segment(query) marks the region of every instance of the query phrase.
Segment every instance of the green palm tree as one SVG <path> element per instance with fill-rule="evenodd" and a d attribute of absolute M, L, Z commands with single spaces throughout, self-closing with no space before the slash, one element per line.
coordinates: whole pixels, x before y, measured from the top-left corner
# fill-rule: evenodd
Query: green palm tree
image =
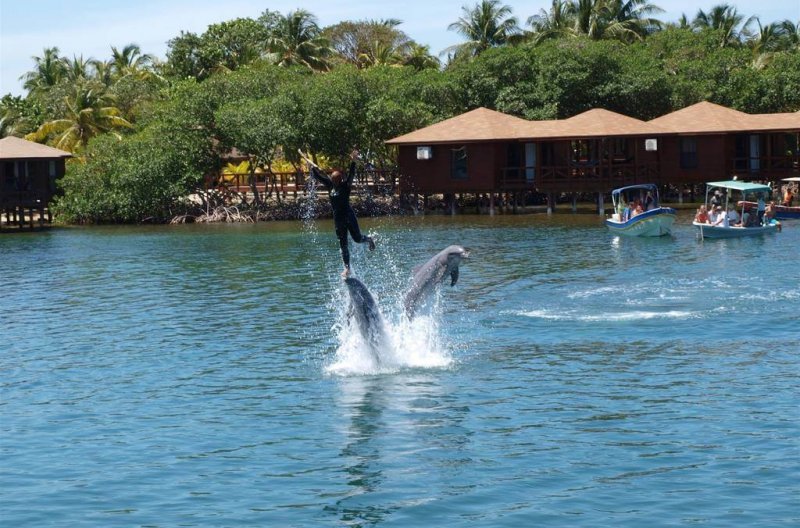
<path fill-rule="evenodd" d="M 314 16 L 306 10 L 299 9 L 278 18 L 271 36 L 267 40 L 268 59 L 275 64 L 283 66 L 303 65 L 311 69 L 325 71 L 329 69 L 328 57 L 331 53 L 328 41 L 321 36 L 321 31 Z"/>
<path fill-rule="evenodd" d="M 396 47 L 390 44 L 375 41 L 368 51 L 364 52 L 359 55 L 359 67 L 363 68 L 382 65 L 395 66 L 399 66 L 403 64 L 404 56 L 398 51 Z"/>
<path fill-rule="evenodd" d="M 756 18 L 757 31 L 751 35 L 747 42 L 748 46 L 753 50 L 755 54 L 778 51 L 783 48 L 785 39 L 784 40 L 785 27 L 780 23 L 772 23 L 765 26 L 762 25 L 760 19 Z"/>
<path fill-rule="evenodd" d="M 412 67 L 419 71 L 428 68 L 439 68 L 441 64 L 438 58 L 431 54 L 429 46 L 412 43 L 409 47 L 407 54 L 403 57 L 403 65 Z"/>
<path fill-rule="evenodd" d="M 449 47 L 442 51 L 443 54 L 453 52 L 457 55 L 463 55 L 476 56 L 490 47 L 501 46 L 506 44 L 520 33 L 517 19 L 511 15 L 512 11 L 510 6 L 500 4 L 500 0 L 483 0 L 470 9 L 467 5 L 462 7 L 462 17 L 448 26 L 448 30 L 455 31 L 467 39 L 466 42 Z"/>
<path fill-rule="evenodd" d="M 130 123 L 120 116 L 120 112 L 114 105 L 114 100 L 101 84 L 95 81 L 80 81 L 73 86 L 73 93 L 65 97 L 66 113 L 62 118 L 47 122 L 41 125 L 38 130 L 25 136 L 26 139 L 39 142 L 47 141 L 57 148 L 73 152 L 85 146 L 91 138 L 101 133 L 111 133 L 120 138 L 119 129 L 133 127 Z"/>
<path fill-rule="evenodd" d="M 530 38 L 535 44 L 551 38 L 559 38 L 567 36 L 574 36 L 575 14 L 574 4 L 566 0 L 553 0 L 550 10 L 540 9 L 539 14 L 528 17 L 527 24 L 531 27 Z"/>
<path fill-rule="evenodd" d="M 111 46 L 112 53 L 111 66 L 117 78 L 127 75 L 139 75 L 143 72 L 147 72 L 151 68 L 155 61 L 155 57 L 149 54 L 142 54 L 139 46 L 132 43 L 127 45 L 120 50 L 113 46 Z"/>
<path fill-rule="evenodd" d="M 606 14 L 608 18 L 603 37 L 620 40 L 624 42 L 630 42 L 643 39 L 648 35 L 662 28 L 664 24 L 659 20 L 651 16 L 665 11 L 661 8 L 644 0 L 607 0 L 605 4 Z"/>
<path fill-rule="evenodd" d="M 101 82 L 104 86 L 108 87 L 112 85 L 114 81 L 113 63 L 109 61 L 94 60 L 91 64 L 94 72 L 92 78 L 97 81 Z"/>
<path fill-rule="evenodd" d="M 23 87 L 28 91 L 33 92 L 45 90 L 57 84 L 65 75 L 66 68 L 64 62 L 59 56 L 59 50 L 56 46 L 49 48 L 45 48 L 41 57 L 36 56 L 32 57 L 34 61 L 35 65 L 34 69 L 21 76 L 20 80 L 24 81 Z"/>
<path fill-rule="evenodd" d="M 726 4 L 721 4 L 714 7 L 707 13 L 700 9 L 692 22 L 693 27 L 700 30 L 709 29 L 719 30 L 721 34 L 720 47 L 736 46 L 741 44 L 742 40 L 742 36 L 747 34 L 749 26 L 756 20 L 756 17 L 752 16 L 745 19 L 744 15 L 739 14 L 734 6 Z"/>
<path fill-rule="evenodd" d="M 593 39 L 614 39 L 626 42 L 630 42 L 643 39 L 647 35 L 662 27 L 662 21 L 649 16 L 663 11 L 661 8 L 644 0 L 574 0 L 572 8 L 574 12 L 574 33 L 586 35 Z"/>
<path fill-rule="evenodd" d="M 794 23 L 787 19 L 780 23 L 782 30 L 782 41 L 783 39 L 782 49 L 791 50 L 800 50 L 800 21 Z"/>
<path fill-rule="evenodd" d="M 61 59 L 65 67 L 64 77 L 72 82 L 76 82 L 90 78 L 89 72 L 92 66 L 96 61 L 92 58 L 84 59 L 83 55 L 79 56 L 75 56 L 70 60 L 65 57 Z"/>

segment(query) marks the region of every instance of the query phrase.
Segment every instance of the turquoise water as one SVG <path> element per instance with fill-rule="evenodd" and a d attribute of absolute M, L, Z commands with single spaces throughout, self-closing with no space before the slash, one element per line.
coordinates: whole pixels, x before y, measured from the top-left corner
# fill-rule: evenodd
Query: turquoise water
<path fill-rule="evenodd" d="M 673 237 L 653 240 L 618 239 L 608 234 L 597 216 L 560 214 L 507 217 L 440 217 L 362 220 L 362 227 L 380 235 L 375 253 L 354 248 L 354 267 L 380 304 L 392 341 L 377 369 L 347 321 L 336 244 L 330 223 L 55 229 L 44 233 L 2 234 L 3 277 L 0 292 L 0 520 L 3 526 L 713 526 L 797 526 L 800 522 L 800 285 L 800 222 L 787 222 L 782 233 L 760 239 L 697 241 L 685 215 L 679 218 Z M 471 247 L 473 259 L 462 267 L 458 286 L 444 288 L 430 311 L 409 324 L 400 315 L 400 299 L 411 269 L 453 242 Z"/>

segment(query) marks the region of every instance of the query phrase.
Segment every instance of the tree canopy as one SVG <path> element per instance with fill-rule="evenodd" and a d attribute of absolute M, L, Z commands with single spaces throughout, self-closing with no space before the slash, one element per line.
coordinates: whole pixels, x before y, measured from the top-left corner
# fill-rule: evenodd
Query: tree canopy
<path fill-rule="evenodd" d="M 201 34 L 183 33 L 170 41 L 166 60 L 162 62 L 132 44 L 111 48 L 107 60 L 60 56 L 57 47 L 45 48 L 24 78 L 27 96 L 0 98 L 0 134 L 26 136 L 74 152 L 57 206 L 60 217 L 72 221 L 131 222 L 165 218 L 224 164 L 224 152 L 235 149 L 250 156 L 251 166 L 267 170 L 283 158 L 295 162 L 298 147 L 342 165 L 355 147 L 380 166 L 392 166 L 395 152 L 385 140 L 481 106 L 529 119 L 565 118 L 598 106 L 644 120 L 705 100 L 753 113 L 800 111 L 800 31 L 797 23 L 786 20 L 768 23 L 742 15 L 726 3 L 666 25 L 657 19 L 658 7 L 644 0 L 554 0 L 548 8 L 527 19 L 528 31 L 520 27 L 510 8 L 496 0 L 486 0 L 465 8 L 451 27 L 465 38 L 442 68 L 427 46 L 412 41 L 402 30 L 401 20 L 344 21 L 322 29 L 312 14 L 301 9 L 284 14 L 267 10 L 257 19 L 241 18 L 214 24 Z"/>

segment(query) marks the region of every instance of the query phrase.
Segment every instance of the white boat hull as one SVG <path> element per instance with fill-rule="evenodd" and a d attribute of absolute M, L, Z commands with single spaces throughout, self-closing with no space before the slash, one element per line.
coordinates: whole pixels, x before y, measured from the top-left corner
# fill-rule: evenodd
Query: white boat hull
<path fill-rule="evenodd" d="M 775 233 L 778 229 L 779 224 L 773 223 L 765 226 L 749 227 L 731 227 L 715 226 L 694 222 L 692 223 L 698 230 L 700 234 L 703 238 L 709 238 L 713 239 L 722 238 L 737 238 L 751 236 L 758 236 L 766 234 Z"/>
<path fill-rule="evenodd" d="M 670 208 L 658 208 L 639 215 L 625 222 L 620 222 L 612 218 L 606 219 L 605 223 L 610 232 L 624 236 L 641 237 L 657 237 L 670 234 L 672 225 L 675 221 L 676 213 L 674 209 Z"/>

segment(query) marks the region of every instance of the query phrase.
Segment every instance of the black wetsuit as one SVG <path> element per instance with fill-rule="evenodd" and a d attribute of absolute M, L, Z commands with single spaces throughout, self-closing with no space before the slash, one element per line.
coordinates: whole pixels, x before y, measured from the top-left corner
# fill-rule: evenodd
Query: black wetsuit
<path fill-rule="evenodd" d="M 347 176 L 337 187 L 329 177 L 319 172 L 316 168 L 312 167 L 311 175 L 327 189 L 332 207 L 336 234 L 339 240 L 343 262 L 348 269 L 350 265 L 350 257 L 347 236 L 349 232 L 355 243 L 365 243 L 371 241 L 370 237 L 362 235 L 354 212 L 349 203 L 352 183 L 355 175 L 355 162 L 351 162 Z"/>

